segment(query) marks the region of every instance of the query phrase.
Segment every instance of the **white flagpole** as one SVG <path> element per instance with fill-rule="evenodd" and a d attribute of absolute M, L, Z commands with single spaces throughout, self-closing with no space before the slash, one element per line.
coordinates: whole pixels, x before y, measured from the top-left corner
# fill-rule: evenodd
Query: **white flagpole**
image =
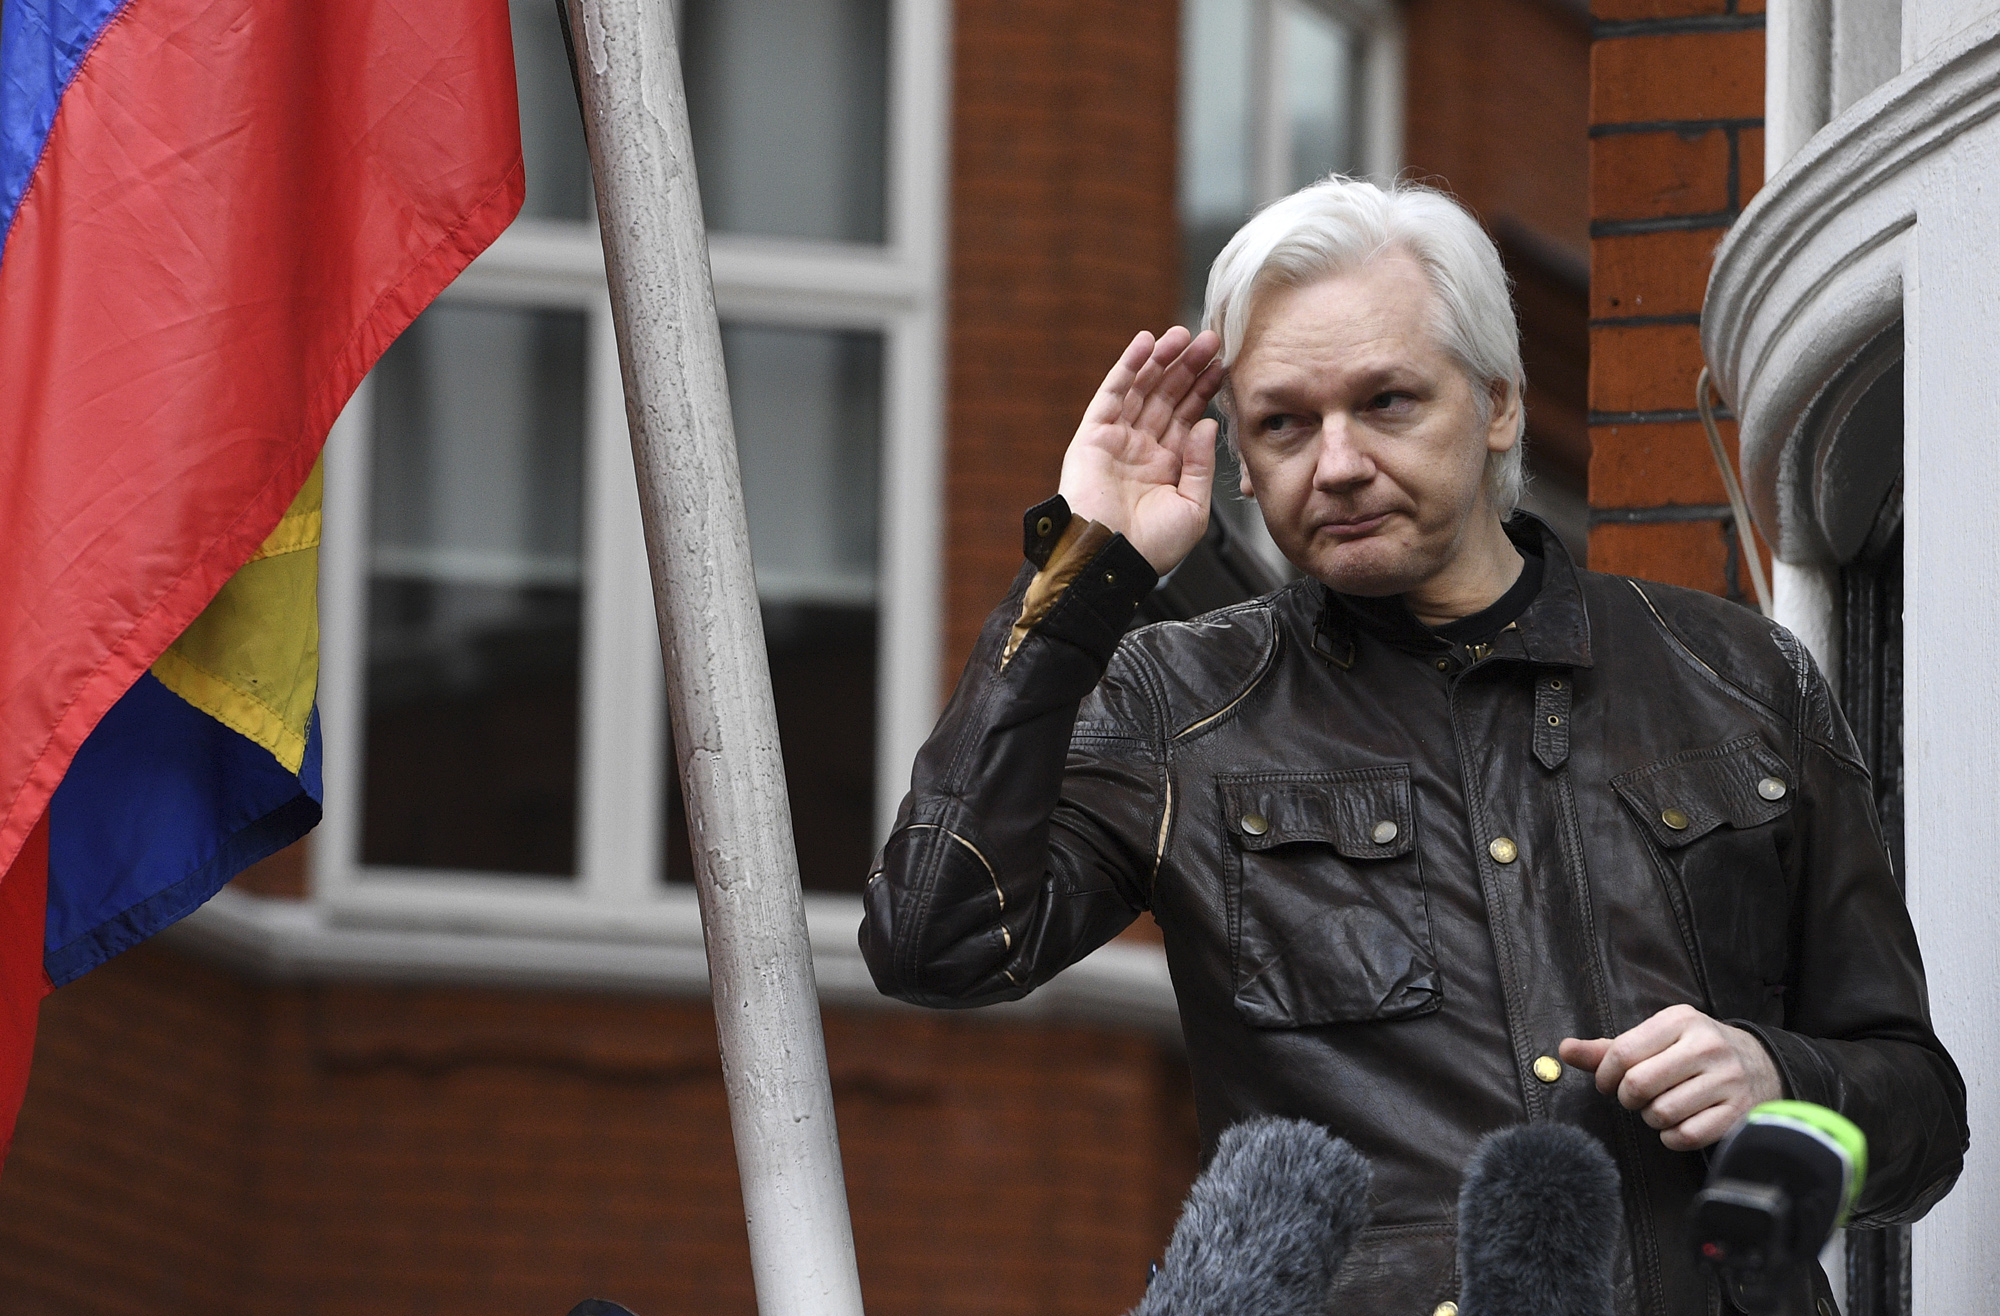
<path fill-rule="evenodd" d="M 862 1306 L 747 527 L 682 79 L 668 0 L 564 0 L 587 133 L 681 775 L 760 1316 L 860 1316 Z"/>

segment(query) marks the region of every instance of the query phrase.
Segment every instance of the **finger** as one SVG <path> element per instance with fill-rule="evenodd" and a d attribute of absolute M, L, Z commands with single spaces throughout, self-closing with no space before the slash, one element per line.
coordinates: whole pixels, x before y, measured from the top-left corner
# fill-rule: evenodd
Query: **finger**
<path fill-rule="evenodd" d="M 1584 1039 L 1566 1038 L 1559 1044 L 1558 1055 L 1563 1062 L 1573 1067 L 1595 1073 L 1613 1043 L 1608 1038 Z"/>
<path fill-rule="evenodd" d="M 1211 360 L 1196 378 L 1179 403 L 1174 413 L 1174 420 L 1190 425 L 1200 418 L 1219 391 L 1226 374 L 1220 360 Z"/>
<path fill-rule="evenodd" d="M 1651 1127 L 1662 1130 L 1672 1128 L 1717 1104 L 1742 1104 L 1743 1089 L 1726 1074 L 1712 1070 L 1704 1070 L 1658 1095 L 1641 1110 L 1642 1119 Z"/>
<path fill-rule="evenodd" d="M 1086 415 L 1086 420 L 1107 421 L 1116 417 L 1122 409 L 1125 397 L 1143 367 L 1149 362 L 1156 344 L 1152 333 L 1141 330 L 1131 341 L 1107 375 L 1094 397 Z"/>
<path fill-rule="evenodd" d="M 1181 453 L 1181 467 L 1178 489 L 1182 497 L 1199 506 L 1206 515 L 1212 494 L 1218 424 L 1212 419 L 1198 421 L 1187 430 Z"/>
<path fill-rule="evenodd" d="M 1662 1131 L 1661 1138 L 1664 1145 L 1675 1151 L 1693 1151 L 1715 1144 L 1730 1131 L 1742 1117 L 1743 1112 L 1730 1103 L 1722 1103 L 1705 1109 L 1674 1127 Z"/>
<path fill-rule="evenodd" d="M 1214 359 L 1217 342 L 1212 334 L 1205 334 L 1191 344 L 1170 363 L 1146 394 L 1138 414 L 1128 416 L 1128 421 L 1149 432 L 1162 433 L 1179 417 L 1182 406 L 1188 400 Z M 1215 388 L 1220 386 L 1220 377 L 1215 380 Z M 1198 418 L 1200 409 L 1189 419 Z"/>
<path fill-rule="evenodd" d="M 1631 1109 L 1641 1109 L 1674 1088 L 1718 1067 L 1728 1056 L 1700 1044 L 1699 1039 L 1684 1037 L 1667 1049 L 1629 1067 L 1618 1088 L 1619 1102 Z"/>
<path fill-rule="evenodd" d="M 1174 326 L 1163 334 L 1125 392 L 1121 409 L 1121 418 L 1127 425 L 1138 423 L 1148 406 L 1158 394 L 1172 367 L 1184 354 L 1189 342 L 1188 330 L 1181 326 Z"/>
<path fill-rule="evenodd" d="M 1597 1088 L 1608 1095 L 1617 1090 L 1629 1070 L 1672 1046 L 1691 1022 L 1705 1017 L 1687 1007 L 1677 1006 L 1657 1013 L 1645 1021 L 1615 1038 L 1597 1072 Z"/>

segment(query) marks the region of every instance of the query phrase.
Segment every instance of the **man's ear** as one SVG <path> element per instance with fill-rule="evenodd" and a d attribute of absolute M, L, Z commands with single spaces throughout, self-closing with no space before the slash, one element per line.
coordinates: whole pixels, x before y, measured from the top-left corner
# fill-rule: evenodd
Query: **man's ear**
<path fill-rule="evenodd" d="M 1254 501 L 1256 497 L 1247 463 L 1238 457 L 1239 474 L 1239 493 L 1246 499 Z"/>
<path fill-rule="evenodd" d="M 1494 379 L 1488 385 L 1492 405 L 1486 445 L 1490 452 L 1497 453 L 1508 451 L 1518 443 L 1521 435 L 1522 393 L 1518 380 Z"/>

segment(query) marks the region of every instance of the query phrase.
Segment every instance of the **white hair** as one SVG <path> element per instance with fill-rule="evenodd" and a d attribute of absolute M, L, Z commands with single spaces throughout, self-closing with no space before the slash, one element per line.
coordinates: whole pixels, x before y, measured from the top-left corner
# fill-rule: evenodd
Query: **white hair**
<path fill-rule="evenodd" d="M 1335 175 L 1269 204 L 1243 226 L 1214 261 L 1207 284 L 1204 326 L 1219 333 L 1223 365 L 1231 366 L 1242 348 L 1258 298 L 1271 287 L 1298 287 L 1355 269 L 1388 250 L 1404 252 L 1418 263 L 1436 295 L 1436 340 L 1471 381 L 1482 419 L 1491 419 L 1494 383 L 1519 391 L 1525 384 L 1518 330 L 1505 273 L 1495 244 L 1466 209 L 1447 194 L 1415 182 L 1397 181 L 1385 189 L 1366 181 Z M 1524 407 L 1513 447 L 1488 457 L 1487 478 L 1498 511 L 1505 518 L 1523 496 Z M 1226 420 L 1231 452 L 1239 456 L 1233 390 L 1226 384 L 1217 400 Z"/>

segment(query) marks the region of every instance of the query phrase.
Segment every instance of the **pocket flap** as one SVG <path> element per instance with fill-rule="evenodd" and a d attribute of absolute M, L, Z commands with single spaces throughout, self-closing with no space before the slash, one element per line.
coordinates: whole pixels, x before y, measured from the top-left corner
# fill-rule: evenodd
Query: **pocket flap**
<path fill-rule="evenodd" d="M 1658 842 L 1669 849 L 1683 846 L 1725 824 L 1733 828 L 1753 827 L 1772 821 L 1792 807 L 1793 775 L 1783 760 L 1756 736 L 1746 736 L 1712 748 L 1689 752 L 1618 776 L 1610 782 Z"/>
<path fill-rule="evenodd" d="M 1409 767 L 1399 765 L 1323 774 L 1269 774 L 1222 778 L 1224 823 L 1244 849 L 1259 851 L 1302 841 L 1330 845 L 1342 856 L 1355 859 L 1388 858 L 1408 854 L 1414 846 Z"/>

